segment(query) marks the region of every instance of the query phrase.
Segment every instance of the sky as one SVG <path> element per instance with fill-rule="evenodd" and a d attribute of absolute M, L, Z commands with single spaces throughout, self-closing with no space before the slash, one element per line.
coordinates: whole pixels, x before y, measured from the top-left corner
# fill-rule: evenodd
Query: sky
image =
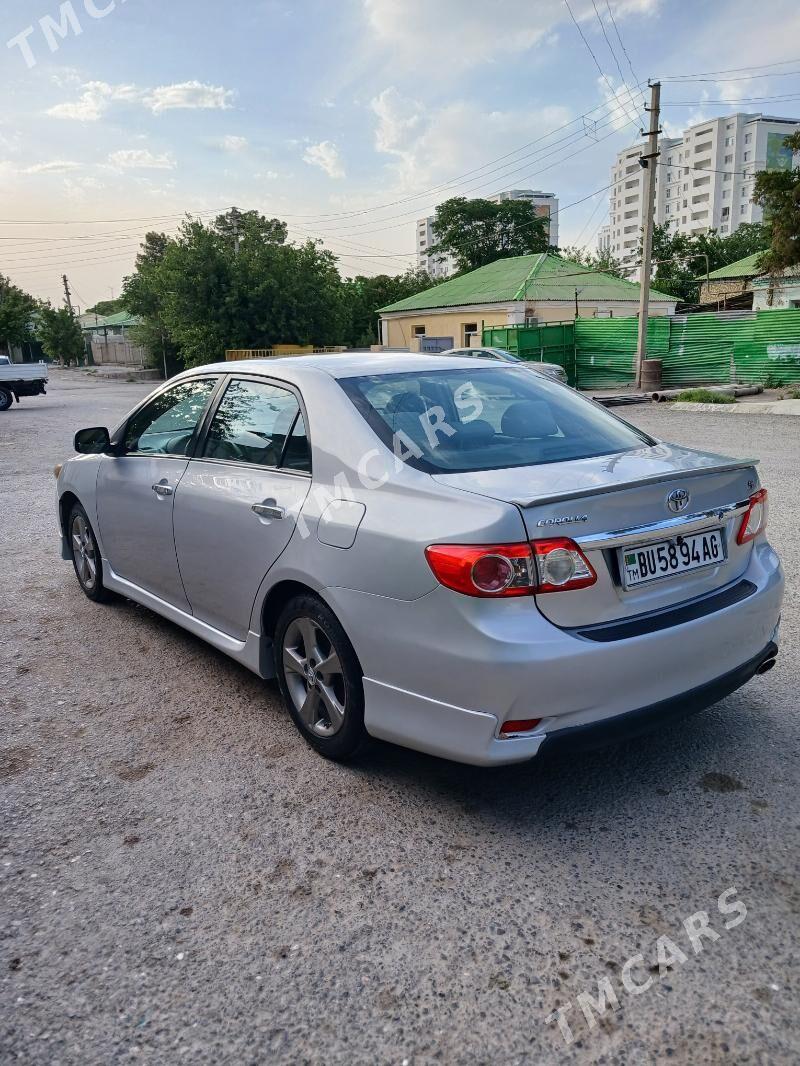
<path fill-rule="evenodd" d="M 609 171 L 617 151 L 637 141 L 648 78 L 662 79 L 663 130 L 674 134 L 695 121 L 739 110 L 800 117 L 800 4 L 793 0 L 491 0 L 193 0 L 3 0 L 0 23 L 0 271 L 35 296 L 62 303 L 64 272 L 80 309 L 119 294 L 145 231 L 175 233 L 185 212 L 207 220 L 233 205 L 286 220 L 293 241 L 316 237 L 338 255 L 341 274 L 399 273 L 415 262 L 415 221 L 451 195 L 485 196 L 510 187 L 552 191 L 561 199 L 560 245 L 593 245 L 607 214 Z"/>

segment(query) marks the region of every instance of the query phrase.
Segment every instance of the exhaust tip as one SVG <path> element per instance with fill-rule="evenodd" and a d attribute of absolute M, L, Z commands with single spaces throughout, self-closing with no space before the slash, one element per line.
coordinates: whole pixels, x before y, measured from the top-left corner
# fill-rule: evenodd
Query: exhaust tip
<path fill-rule="evenodd" d="M 776 657 L 773 657 L 766 660 L 760 664 L 756 671 L 759 676 L 770 671 L 776 664 Z"/>

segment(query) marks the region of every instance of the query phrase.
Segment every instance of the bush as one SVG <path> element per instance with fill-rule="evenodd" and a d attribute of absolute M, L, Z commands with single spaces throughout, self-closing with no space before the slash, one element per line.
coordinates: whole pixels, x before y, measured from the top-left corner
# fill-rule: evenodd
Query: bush
<path fill-rule="evenodd" d="M 715 391 L 705 388 L 686 389 L 673 398 L 680 402 L 693 402 L 719 404 L 732 404 L 736 402 L 736 398 L 728 394 Z"/>

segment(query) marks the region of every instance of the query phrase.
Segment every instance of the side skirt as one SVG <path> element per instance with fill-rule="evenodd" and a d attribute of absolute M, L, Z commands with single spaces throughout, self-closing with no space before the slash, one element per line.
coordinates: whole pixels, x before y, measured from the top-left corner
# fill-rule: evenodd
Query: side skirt
<path fill-rule="evenodd" d="M 104 582 L 107 588 L 150 609 L 228 655 L 265 680 L 275 676 L 271 652 L 271 644 L 265 648 L 260 634 L 250 630 L 244 642 L 211 626 L 155 595 L 116 574 L 110 566 L 107 560 L 103 558 Z"/>

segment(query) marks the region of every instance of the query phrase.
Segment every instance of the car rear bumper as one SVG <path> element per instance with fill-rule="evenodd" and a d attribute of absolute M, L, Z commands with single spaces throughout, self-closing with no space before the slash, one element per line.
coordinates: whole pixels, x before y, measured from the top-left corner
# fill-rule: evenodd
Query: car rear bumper
<path fill-rule="evenodd" d="M 778 557 L 765 540 L 755 545 L 749 565 L 738 581 L 748 584 L 744 598 L 718 589 L 712 596 L 716 608 L 706 614 L 694 608 L 679 615 L 678 623 L 664 628 L 658 620 L 609 640 L 562 630 L 546 620 L 527 596 L 505 601 L 471 599 L 441 588 L 410 602 L 338 589 L 324 590 L 352 640 L 364 672 L 365 724 L 370 735 L 457 761 L 487 766 L 531 759 L 541 749 L 609 730 L 613 739 L 616 720 L 620 733 L 652 723 L 707 706 L 745 683 L 775 645 L 783 591 L 783 576 Z M 534 732 L 502 738 L 498 731 L 505 720 L 541 718 Z"/>
<path fill-rule="evenodd" d="M 647 733 L 666 723 L 673 724 L 683 718 L 712 706 L 744 685 L 767 664 L 774 661 L 778 653 L 778 645 L 771 641 L 764 649 L 745 663 L 714 680 L 680 695 L 641 708 L 588 724 L 556 729 L 545 735 L 540 751 L 549 753 L 565 750 L 590 750 L 623 741 Z"/>

